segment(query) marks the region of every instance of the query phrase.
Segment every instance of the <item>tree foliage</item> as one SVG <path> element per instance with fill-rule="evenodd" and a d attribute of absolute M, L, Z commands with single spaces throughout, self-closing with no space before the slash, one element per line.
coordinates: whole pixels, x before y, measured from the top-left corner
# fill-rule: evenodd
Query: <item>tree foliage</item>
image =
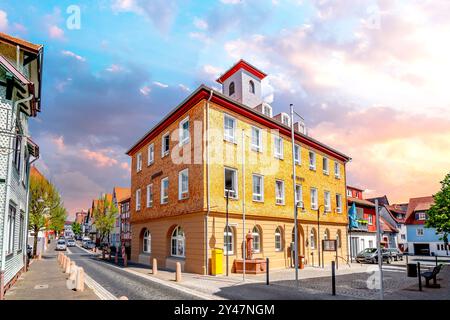
<path fill-rule="evenodd" d="M 81 235 L 81 224 L 77 223 L 79 222 L 76 222 L 76 221 L 72 223 L 72 231 L 73 231 L 75 235 Z"/>
<path fill-rule="evenodd" d="M 34 233 L 34 239 L 33 254 L 35 257 L 37 248 L 38 233 L 45 228 L 57 231 L 61 231 L 64 226 L 64 222 L 66 218 L 66 211 L 61 200 L 59 193 L 55 186 L 46 179 L 40 174 L 30 174 L 30 183 L 29 222 L 29 230 Z"/>
<path fill-rule="evenodd" d="M 105 195 L 104 197 L 99 199 L 97 207 L 94 208 L 93 213 L 94 220 L 93 224 L 95 225 L 96 229 L 99 234 L 100 242 L 104 241 L 105 237 L 108 237 L 112 230 L 113 230 L 116 218 L 116 215 L 118 211 L 117 207 L 114 205 L 112 201 L 108 200 L 108 197 Z"/>
<path fill-rule="evenodd" d="M 432 228 L 436 228 L 436 234 L 442 235 L 441 240 L 446 244 L 448 244 L 448 238 L 450 231 L 450 173 L 446 175 L 443 181 L 441 181 L 441 190 L 434 195 L 434 203 L 431 208 L 427 211 L 428 217 L 426 223 L 426 227 Z"/>

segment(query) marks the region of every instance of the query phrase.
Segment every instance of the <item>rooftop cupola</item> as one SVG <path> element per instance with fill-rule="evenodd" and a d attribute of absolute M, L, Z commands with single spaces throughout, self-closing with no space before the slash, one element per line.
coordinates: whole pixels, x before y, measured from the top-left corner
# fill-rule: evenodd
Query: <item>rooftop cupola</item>
<path fill-rule="evenodd" d="M 242 59 L 216 80 L 222 85 L 222 93 L 227 96 L 249 107 L 254 108 L 262 103 L 261 84 L 261 80 L 265 78 L 267 75 Z"/>

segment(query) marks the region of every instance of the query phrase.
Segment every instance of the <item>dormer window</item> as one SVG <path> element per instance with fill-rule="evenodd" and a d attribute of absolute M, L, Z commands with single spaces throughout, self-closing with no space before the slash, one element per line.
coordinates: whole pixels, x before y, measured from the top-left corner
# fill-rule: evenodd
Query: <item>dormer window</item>
<path fill-rule="evenodd" d="M 234 82 L 231 82 L 229 86 L 229 94 L 230 96 L 234 94 L 235 92 L 235 86 Z"/>
<path fill-rule="evenodd" d="M 251 79 L 249 82 L 249 92 L 253 94 L 255 93 L 255 85 L 253 81 Z"/>
<path fill-rule="evenodd" d="M 290 126 L 290 120 L 288 115 L 286 114 L 282 114 L 281 116 L 281 120 L 284 125 L 289 126 Z"/>
<path fill-rule="evenodd" d="M 272 117 L 272 110 L 271 106 L 267 105 L 268 104 L 263 104 L 262 109 L 263 107 L 263 114 L 269 117 Z"/>

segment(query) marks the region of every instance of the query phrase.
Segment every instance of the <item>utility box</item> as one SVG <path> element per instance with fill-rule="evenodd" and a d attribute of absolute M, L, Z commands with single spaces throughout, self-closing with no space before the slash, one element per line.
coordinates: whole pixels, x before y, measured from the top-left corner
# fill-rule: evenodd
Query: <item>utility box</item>
<path fill-rule="evenodd" d="M 212 275 L 216 275 L 223 274 L 223 249 L 219 248 L 214 248 L 213 250 L 212 248 L 211 261 L 211 271 Z"/>
<path fill-rule="evenodd" d="M 407 266 L 407 276 L 410 277 L 417 277 L 418 270 L 417 269 L 417 264 L 413 263 L 408 263 Z"/>

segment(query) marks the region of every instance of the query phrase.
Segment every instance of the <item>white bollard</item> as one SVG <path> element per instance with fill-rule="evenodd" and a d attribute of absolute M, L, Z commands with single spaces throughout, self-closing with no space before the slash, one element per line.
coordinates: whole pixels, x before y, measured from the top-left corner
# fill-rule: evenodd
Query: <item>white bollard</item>
<path fill-rule="evenodd" d="M 157 269 L 158 271 L 157 264 L 157 259 L 155 258 L 153 258 L 152 267 L 152 274 L 155 275 L 157 274 Z"/>
<path fill-rule="evenodd" d="M 70 258 L 67 258 L 66 262 L 65 273 L 70 273 L 70 270 L 71 262 Z"/>
<path fill-rule="evenodd" d="M 76 288 L 76 284 L 77 268 L 74 262 L 72 262 L 72 266 L 70 269 L 70 273 L 69 277 L 66 282 L 66 285 L 69 290 L 73 290 Z"/>
<path fill-rule="evenodd" d="M 84 283 L 85 279 L 84 274 L 84 270 L 82 267 L 78 267 L 77 269 L 76 284 L 76 291 L 84 292 Z"/>
<path fill-rule="evenodd" d="M 176 262 L 176 270 L 175 281 L 177 282 L 181 282 L 182 280 L 181 270 L 181 266 L 180 262 Z"/>

